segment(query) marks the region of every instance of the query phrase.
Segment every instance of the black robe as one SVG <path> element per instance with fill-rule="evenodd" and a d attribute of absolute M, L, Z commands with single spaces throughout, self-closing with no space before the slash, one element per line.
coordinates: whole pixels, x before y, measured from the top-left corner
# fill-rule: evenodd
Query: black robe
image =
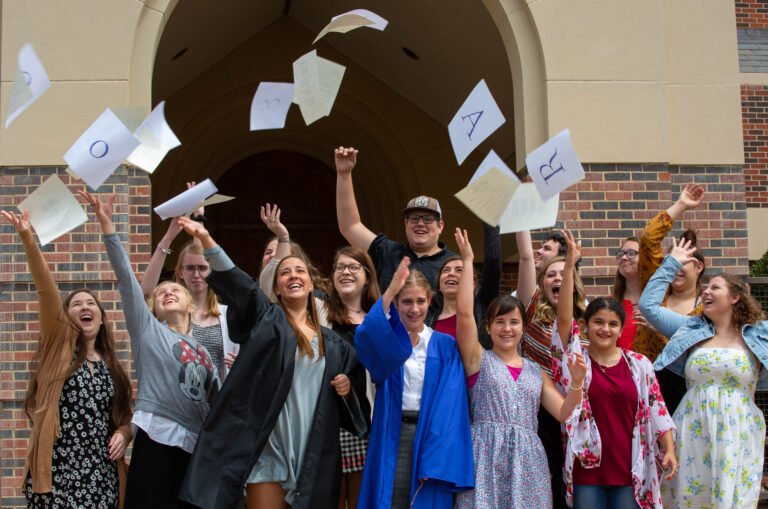
<path fill-rule="evenodd" d="M 214 271 L 207 279 L 210 286 L 228 307 L 227 316 L 230 338 L 241 346 L 238 356 L 203 425 L 178 498 L 205 509 L 229 509 L 243 506 L 243 488 L 274 427 L 291 387 L 297 346 L 295 335 L 281 307 L 270 302 L 257 285 L 246 273 L 236 268 L 221 272 Z M 318 399 L 307 446 L 298 479 L 293 508 L 337 507 L 341 474 L 339 435 L 340 426 L 359 436 L 366 434 L 369 427 L 370 408 L 364 386 L 351 383 L 358 403 L 348 405 L 329 383 L 339 373 L 347 374 L 352 381 L 360 379 L 358 371 L 364 371 L 352 347 L 331 330 L 322 328 L 326 361 L 323 384 Z"/>

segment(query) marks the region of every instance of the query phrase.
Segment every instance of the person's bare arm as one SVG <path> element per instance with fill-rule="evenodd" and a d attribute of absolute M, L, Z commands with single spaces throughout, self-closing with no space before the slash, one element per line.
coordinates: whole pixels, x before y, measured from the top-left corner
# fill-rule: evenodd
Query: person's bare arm
<path fill-rule="evenodd" d="M 520 301 L 527 308 L 536 289 L 536 270 L 534 260 L 531 236 L 529 231 L 516 232 L 516 239 L 519 257 L 517 296 Z"/>
<path fill-rule="evenodd" d="M 179 225 L 176 218 L 173 217 L 165 234 L 158 244 L 154 253 L 141 278 L 141 287 L 145 298 L 148 298 L 159 281 L 167 255 L 170 254 L 170 246 L 182 229 Z"/>
<path fill-rule="evenodd" d="M 685 186 L 676 202 L 671 205 L 666 211 L 673 220 L 677 220 L 681 218 L 684 212 L 697 208 L 703 200 L 705 192 L 704 187 L 699 184 L 691 183 Z"/>
<path fill-rule="evenodd" d="M 581 241 L 577 242 L 571 232 L 567 229 L 563 231 L 567 246 L 567 251 L 563 277 L 558 299 L 556 324 L 563 346 L 567 350 L 568 344 L 571 338 L 571 334 L 573 318 L 573 296 L 575 283 L 574 279 L 575 265 L 581 256 Z"/>
<path fill-rule="evenodd" d="M 336 199 L 337 220 L 340 232 L 352 246 L 366 251 L 377 236 L 362 223 L 356 202 L 352 178 L 352 171 L 357 161 L 357 149 L 340 147 L 335 150 L 335 163 L 337 174 Z"/>
<path fill-rule="evenodd" d="M 456 309 L 457 325 L 456 340 L 464 366 L 465 375 L 469 376 L 479 371 L 482 360 L 482 347 L 478 339 L 477 325 L 474 314 L 474 270 L 473 265 L 474 257 L 471 245 L 468 238 L 467 232 L 456 228 L 455 237 L 463 262 L 463 267 L 458 289 Z"/>

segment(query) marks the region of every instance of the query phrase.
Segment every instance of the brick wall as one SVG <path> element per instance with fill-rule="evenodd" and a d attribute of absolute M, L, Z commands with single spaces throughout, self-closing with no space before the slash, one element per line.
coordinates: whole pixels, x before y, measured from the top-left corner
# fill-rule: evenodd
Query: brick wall
<path fill-rule="evenodd" d="M 741 85 L 742 119 L 744 147 L 744 174 L 746 202 L 748 207 L 768 207 L 768 86 L 758 85 Z"/>
<path fill-rule="evenodd" d="M 28 422 L 21 408 L 30 376 L 31 361 L 37 346 L 39 327 L 37 321 L 37 297 L 18 236 L 11 226 L 3 224 L 0 228 L 0 372 L 0 507 L 26 507 L 23 493 L 19 490 L 29 434 Z M 116 332 L 120 358 L 129 366 L 128 337 L 126 333 L 114 276 L 104 250 L 99 227 L 93 215 L 89 214 L 89 222 L 41 249 L 63 294 L 84 286 L 97 291 Z M 142 270 L 150 258 L 150 182 L 146 173 L 121 167 L 98 191 L 102 193 L 117 192 L 115 224 L 136 270 Z M 63 168 L 0 167 L 0 209 L 10 209 L 38 187 L 49 176 L 55 173 L 74 192 L 85 187 L 73 181 Z"/>
<path fill-rule="evenodd" d="M 744 275 L 747 271 L 746 210 L 744 176 L 740 167 L 594 164 L 585 166 L 586 179 L 562 194 L 559 227 L 566 226 L 575 231 L 584 244 L 583 274 L 589 298 L 609 294 L 616 264 L 612 254 L 625 237 L 639 234 L 648 219 L 671 204 L 687 182 L 703 183 L 708 194 L 699 210 L 688 213 L 676 227 L 676 233 L 688 227 L 696 229 L 707 259 L 708 273 L 727 271 Z M 1 507 L 24 507 L 23 496 L 18 489 L 28 434 L 27 422 L 20 409 L 29 376 L 30 362 L 36 346 L 37 311 L 36 296 L 17 237 L 10 227 L 0 225 L 0 331 L 0 474 L 2 478 L 0 501 Z M 113 275 L 106 259 L 92 214 L 89 223 L 44 248 L 46 260 L 56 265 L 54 272 L 64 292 L 85 285 L 98 290 L 118 331 L 121 358 L 128 359 L 126 336 Z M 119 195 L 117 228 L 127 246 L 135 269 L 142 270 L 150 255 L 150 195 L 149 180 L 144 173 L 122 169 L 110 179 L 101 191 L 115 190 Z M 73 191 L 79 188 L 61 168 L 0 168 L 0 208 L 8 208 L 17 203 L 54 171 Z M 516 264 L 505 264 L 501 287 L 508 292 L 516 286 Z M 546 232 L 534 232 L 534 247 Z"/>
<path fill-rule="evenodd" d="M 751 0 L 745 1 L 735 0 L 735 7 L 737 28 L 741 29 L 745 28 L 752 29 L 757 29 L 768 28 L 768 0 Z"/>

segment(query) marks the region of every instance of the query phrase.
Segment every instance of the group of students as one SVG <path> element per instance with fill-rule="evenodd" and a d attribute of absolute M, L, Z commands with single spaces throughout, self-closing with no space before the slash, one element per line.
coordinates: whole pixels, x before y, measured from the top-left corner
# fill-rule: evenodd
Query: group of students
<path fill-rule="evenodd" d="M 63 303 L 23 213 L 1 212 L 20 234 L 40 299 L 40 350 L 25 406 L 32 423 L 25 489 L 29 507 L 167 507 L 420 508 L 575 507 L 579 508 L 756 507 L 761 485 L 765 423 L 753 400 L 756 388 L 767 388 L 768 327 L 759 306 L 739 277 L 718 274 L 700 291 L 704 260 L 688 233 L 665 255 L 660 243 L 684 212 L 699 205 L 705 194 L 700 185 L 686 186 L 677 202 L 651 220 L 639 238 L 627 238 L 618 250 L 615 295 L 586 300 L 578 269 L 582 246 L 568 230 L 552 235 L 534 252 L 529 231 L 516 234 L 520 258 L 517 295 L 500 294 L 501 252 L 498 229 L 483 226 L 484 261 L 481 279 L 475 278 L 473 248 L 466 230 L 454 231 L 459 254 L 450 253 L 438 240 L 445 225 L 438 201 L 427 196 L 415 197 L 403 211 L 406 245 L 372 233 L 360 220 L 352 179 L 358 151 L 340 146 L 336 151 L 338 226 L 350 245 L 336 250 L 329 280 L 324 280 L 282 223 L 277 206 L 262 206 L 261 219 L 275 237 L 267 244 L 258 280 L 238 269 L 198 218 L 174 218 L 139 283 L 112 223 L 112 197 L 101 199 L 81 190 L 80 194 L 94 209 L 117 280 L 138 383 L 137 398 L 132 412 L 130 380 L 117 358 L 106 313 L 93 292 L 76 289 Z M 172 241 L 183 230 L 194 239 L 179 253 L 173 280 L 157 283 Z M 130 470 L 122 456 L 133 439 Z"/>

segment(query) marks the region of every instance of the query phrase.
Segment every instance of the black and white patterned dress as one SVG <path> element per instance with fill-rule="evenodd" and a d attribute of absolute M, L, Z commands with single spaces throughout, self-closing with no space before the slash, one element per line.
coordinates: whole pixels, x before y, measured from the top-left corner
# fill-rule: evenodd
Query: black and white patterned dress
<path fill-rule="evenodd" d="M 65 382 L 59 402 L 59 411 L 61 432 L 53 447 L 52 466 L 52 492 L 44 494 L 33 493 L 31 478 L 27 477 L 26 496 L 28 508 L 86 508 L 113 509 L 118 506 L 118 475 L 116 463 L 109 458 L 110 420 L 113 399 L 115 391 L 112 377 L 104 361 L 93 363 L 86 361 Z M 93 366 L 93 375 L 88 367 Z"/>

